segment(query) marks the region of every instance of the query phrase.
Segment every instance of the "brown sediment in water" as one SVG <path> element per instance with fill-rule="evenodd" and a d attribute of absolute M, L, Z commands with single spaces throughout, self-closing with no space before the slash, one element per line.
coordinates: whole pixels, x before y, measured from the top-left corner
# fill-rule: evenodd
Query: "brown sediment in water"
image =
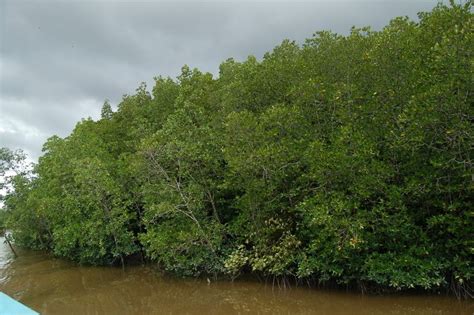
<path fill-rule="evenodd" d="M 0 238 L 0 290 L 6 293 L 44 315 L 51 314 L 322 314 L 338 315 L 343 314 L 369 314 L 373 315 L 384 314 L 447 314 L 451 315 L 474 314 L 474 305 L 472 301 L 458 301 L 454 297 L 426 295 L 381 296 L 363 295 L 359 293 L 312 289 L 304 287 L 295 287 L 283 290 L 249 279 L 232 282 L 228 281 L 214 281 L 210 283 L 205 279 L 179 279 L 162 276 L 149 266 L 130 266 L 126 268 L 79 266 L 71 262 L 55 258 L 40 252 L 20 250 L 16 259 Z"/>

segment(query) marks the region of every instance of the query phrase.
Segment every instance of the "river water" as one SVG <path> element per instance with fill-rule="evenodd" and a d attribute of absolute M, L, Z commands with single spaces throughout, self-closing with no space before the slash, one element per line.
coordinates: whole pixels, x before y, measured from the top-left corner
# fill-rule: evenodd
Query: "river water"
<path fill-rule="evenodd" d="M 454 298 L 442 295 L 436 296 L 419 295 L 393 296 L 374 296 L 355 293 L 323 290 L 300 287 L 283 290 L 254 281 L 218 281 L 209 283 L 205 280 L 187 279 L 179 279 L 162 276 L 150 267 L 137 266 L 122 268 L 106 267 L 83 267 L 67 261 L 54 258 L 44 253 L 17 249 L 18 255 L 16 259 L 2 237 L 0 240 L 0 290 L 42 314 L 209 314 L 313 314 L 330 315 L 349 314 L 353 315 L 366 314 L 376 315 L 380 314 L 455 315 L 474 314 L 474 303 L 470 301 L 459 301 Z"/>

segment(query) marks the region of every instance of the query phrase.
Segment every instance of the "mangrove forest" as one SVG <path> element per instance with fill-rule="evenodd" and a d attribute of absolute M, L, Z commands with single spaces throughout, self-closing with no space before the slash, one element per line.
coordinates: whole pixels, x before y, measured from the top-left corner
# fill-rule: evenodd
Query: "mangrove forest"
<path fill-rule="evenodd" d="M 124 95 L 119 105 L 104 101 L 100 119 L 82 119 L 67 137 L 52 136 L 46 141 L 39 162 L 28 170 L 22 152 L 1 148 L 4 197 L 0 220 L 16 246 L 42 250 L 84 265 L 125 265 L 131 260 L 142 260 L 178 277 L 236 278 L 248 274 L 280 283 L 315 283 L 356 288 L 363 291 L 380 290 L 390 291 L 411 290 L 450 291 L 459 296 L 473 297 L 474 219 L 474 114 L 473 81 L 474 26 L 472 0 L 461 4 L 439 4 L 430 12 L 420 13 L 417 20 L 397 17 L 380 30 L 353 27 L 345 36 L 322 30 L 301 43 L 286 40 L 259 59 L 253 56 L 241 61 L 226 59 L 215 76 L 184 65 L 178 78 L 156 76 L 152 87 L 141 84 L 133 95 Z"/>

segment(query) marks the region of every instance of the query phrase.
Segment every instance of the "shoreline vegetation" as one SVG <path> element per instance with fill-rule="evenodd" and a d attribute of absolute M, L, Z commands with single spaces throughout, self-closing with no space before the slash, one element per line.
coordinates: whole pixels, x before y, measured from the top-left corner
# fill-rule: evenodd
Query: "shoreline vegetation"
<path fill-rule="evenodd" d="M 139 257 L 173 275 L 235 278 L 250 274 L 286 285 L 291 278 L 299 282 L 355 288 L 365 291 L 447 290 L 459 297 L 473 298 L 474 216 L 474 180 L 472 155 L 474 142 L 473 69 L 474 46 L 472 0 L 462 4 L 438 5 L 430 12 L 420 13 L 416 22 L 403 17 L 396 18 L 380 31 L 354 27 L 347 36 L 321 31 L 300 45 L 287 39 L 259 60 L 251 56 L 241 63 L 230 58 L 221 64 L 218 77 L 184 66 L 178 79 L 157 77 L 151 91 L 142 83 L 133 95 L 125 95 L 115 112 L 106 100 L 99 120 L 83 119 L 68 137 L 50 137 L 44 145 L 42 155 L 32 171 L 24 171 L 22 153 L 1 148 L 3 175 L 7 169 L 16 176 L 5 176 L 8 190 L 0 216 L 0 225 L 11 231 L 16 245 L 34 249 L 41 249 L 82 264 L 123 266 L 130 257 Z"/>

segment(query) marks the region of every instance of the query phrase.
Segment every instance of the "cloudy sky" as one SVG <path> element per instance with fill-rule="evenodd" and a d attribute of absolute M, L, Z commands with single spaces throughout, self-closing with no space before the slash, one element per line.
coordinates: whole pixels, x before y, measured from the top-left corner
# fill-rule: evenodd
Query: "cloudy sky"
<path fill-rule="evenodd" d="M 301 42 L 320 29 L 346 34 L 352 25 L 361 26 L 369 25 L 380 30 L 392 17 L 405 16 L 416 18 L 416 12 L 430 10 L 438 2 L 427 0 L 332 0 L 304 2 L 258 1 L 221 1 L 217 2 L 183 1 L 164 2 L 160 1 L 68 1 L 0 0 L 0 146 L 24 149 L 35 161 L 41 153 L 42 144 L 50 135 L 66 136 L 83 116 L 97 118 L 104 99 L 110 99 L 115 106 L 124 94 L 133 92 L 140 82 L 151 83 L 154 76 L 160 75 L 176 77 L 182 65 L 186 64 L 216 74 L 220 63 L 230 57 L 241 61 L 249 55 L 261 56 L 286 38 Z"/>

